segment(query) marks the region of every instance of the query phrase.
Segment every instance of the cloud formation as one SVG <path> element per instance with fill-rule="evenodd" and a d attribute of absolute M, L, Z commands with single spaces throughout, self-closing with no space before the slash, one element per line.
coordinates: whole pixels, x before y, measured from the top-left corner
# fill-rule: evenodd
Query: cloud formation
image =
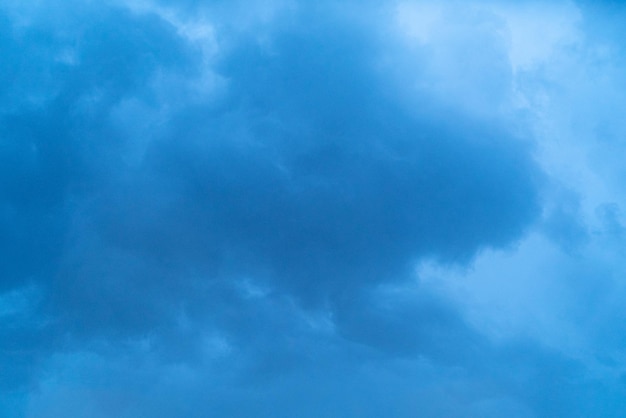
<path fill-rule="evenodd" d="M 624 410 L 620 340 L 599 325 L 577 324 L 574 303 L 594 300 L 597 308 L 607 299 L 600 287 L 616 288 L 619 278 L 607 277 L 592 285 L 570 279 L 569 270 L 583 276 L 613 268 L 622 233 L 618 202 L 597 202 L 593 218 L 583 200 L 589 184 L 607 185 L 616 172 L 591 169 L 578 150 L 591 145 L 584 133 L 567 140 L 564 150 L 586 175 L 578 185 L 553 149 L 576 128 L 577 100 L 564 111 L 558 104 L 590 96 L 575 76 L 561 76 L 563 63 L 589 58 L 577 51 L 601 48 L 590 36 L 606 14 L 582 4 L 561 3 L 566 15 L 540 5 L 387 3 L 383 4 L 268 2 L 203 4 L 193 1 L 73 2 L 69 4 L 2 5 L 0 49 L 7 58 L 1 68 L 0 119 L 3 134 L 0 151 L 0 312 L 2 336 L 0 344 L 0 410 L 8 417 L 398 416 L 619 416 Z M 545 49 L 531 49 L 524 27 L 528 15 L 560 19 Z M 620 62 L 617 51 L 603 62 L 581 63 L 588 71 L 611 75 Z M 588 309 L 584 315 L 615 321 L 615 309 Z M 602 34 L 603 42 L 610 43 L 614 34 Z M 621 125 L 606 124 L 617 135 Z M 593 115 L 578 120 L 593 125 Z"/>

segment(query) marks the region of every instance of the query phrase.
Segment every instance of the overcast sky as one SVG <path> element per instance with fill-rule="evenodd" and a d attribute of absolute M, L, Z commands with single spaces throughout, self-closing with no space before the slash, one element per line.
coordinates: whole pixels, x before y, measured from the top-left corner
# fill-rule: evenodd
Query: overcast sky
<path fill-rule="evenodd" d="M 626 5 L 618 1 L 524 1 L 84 0 L 0 0 L 0 416 L 10 418 L 262 417 L 281 418 L 487 418 L 626 417 L 626 45 Z"/>

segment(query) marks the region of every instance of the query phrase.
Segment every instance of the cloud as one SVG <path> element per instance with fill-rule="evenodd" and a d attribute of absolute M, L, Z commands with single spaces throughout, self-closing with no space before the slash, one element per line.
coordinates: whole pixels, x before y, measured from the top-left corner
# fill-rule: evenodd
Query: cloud
<path fill-rule="evenodd" d="M 602 374 L 561 337 L 571 335 L 608 347 L 606 331 L 593 338 L 575 326 L 571 334 L 555 332 L 559 312 L 571 313 L 570 299 L 553 305 L 549 287 L 579 291 L 557 274 L 546 280 L 544 299 L 534 304 L 526 275 L 535 274 L 540 256 L 527 248 L 539 234 L 548 264 L 566 263 L 598 242 L 587 220 L 587 205 L 551 153 L 544 121 L 563 137 L 567 131 L 553 102 L 533 101 L 559 80 L 552 59 L 580 59 L 565 49 L 587 39 L 573 29 L 581 18 L 573 4 L 544 49 L 529 49 L 525 11 L 553 22 L 553 13 L 478 3 L 457 10 L 450 4 L 427 10 L 415 3 L 372 5 L 285 2 L 217 3 L 132 1 L 103 3 L 73 2 L 72 6 L 4 5 L 0 47 L 13 65 L 2 66 L 0 175 L 1 365 L 6 417 L 103 416 L 414 416 L 417 409 L 425 416 L 572 416 L 581 411 L 594 415 L 604 399 L 604 417 L 623 410 L 619 373 Z M 602 242 L 622 242 L 619 206 L 608 205 L 595 216 L 605 229 Z M 536 324 L 526 311 L 548 316 L 538 332 L 523 332 Z M 574 88 L 576 78 L 562 79 L 563 86 Z M 492 332 L 513 323 L 510 333 Z M 423 268 L 427 263 L 436 266 L 433 275 Z M 502 262 L 502 251 L 516 254 Z"/>
<path fill-rule="evenodd" d="M 85 167 L 83 174 L 68 176 L 78 188 L 62 197 L 73 202 L 65 228 L 64 254 L 55 256 L 51 303 L 67 311 L 64 316 L 89 332 L 99 327 L 149 327 L 190 292 L 214 281 L 226 283 L 246 277 L 310 305 L 351 293 L 364 286 L 407 277 L 412 263 L 424 255 L 454 262 L 468 261 L 481 247 L 505 245 L 517 238 L 538 212 L 536 171 L 527 148 L 500 124 L 483 122 L 436 103 L 436 98 L 422 97 L 413 109 L 394 99 L 394 88 L 375 67 L 377 38 L 338 16 L 306 8 L 293 18 L 309 18 L 309 26 L 278 28 L 264 43 L 244 32 L 215 57 L 215 71 L 228 86 L 218 99 L 180 104 L 168 111 L 167 95 L 155 96 L 154 78 L 165 72 L 195 76 L 202 67 L 193 57 L 193 45 L 187 45 L 170 26 L 153 15 L 136 15 L 120 10 L 94 12 L 102 22 L 87 30 L 66 87 L 56 98 L 55 120 L 68 120 L 56 134 L 67 139 L 57 145 L 78 147 L 74 164 Z M 148 120 L 129 136 L 127 124 L 136 113 Z M 142 156 L 128 163 L 137 141 L 143 145 Z M 175 287 L 173 302 L 161 299 Z M 139 302 L 135 292 L 143 292 Z"/>

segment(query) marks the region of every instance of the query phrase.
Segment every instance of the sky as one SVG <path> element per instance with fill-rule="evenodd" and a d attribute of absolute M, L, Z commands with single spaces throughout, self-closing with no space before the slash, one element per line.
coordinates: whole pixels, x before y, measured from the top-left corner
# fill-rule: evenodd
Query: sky
<path fill-rule="evenodd" d="M 626 413 L 626 79 L 626 6 L 619 1 L 389 0 L 246 0 L 0 0 L 0 416 L 9 418 L 352 417 L 488 418 L 625 417 Z"/>

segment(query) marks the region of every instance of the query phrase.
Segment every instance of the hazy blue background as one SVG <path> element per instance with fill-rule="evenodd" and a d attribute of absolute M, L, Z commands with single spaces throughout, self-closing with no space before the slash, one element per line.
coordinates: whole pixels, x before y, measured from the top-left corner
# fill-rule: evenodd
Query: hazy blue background
<path fill-rule="evenodd" d="M 626 7 L 619 2 L 393 1 L 0 0 L 0 416 L 9 418 L 346 417 L 494 418 L 626 417 L 626 77 Z"/>

